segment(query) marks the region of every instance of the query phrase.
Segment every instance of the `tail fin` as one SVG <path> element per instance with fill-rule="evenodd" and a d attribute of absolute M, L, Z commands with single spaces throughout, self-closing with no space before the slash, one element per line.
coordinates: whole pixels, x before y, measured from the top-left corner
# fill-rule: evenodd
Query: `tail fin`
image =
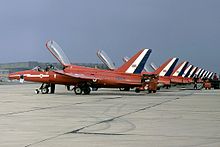
<path fill-rule="evenodd" d="M 201 78 L 203 73 L 205 72 L 205 69 L 202 69 L 199 74 L 198 77 Z"/>
<path fill-rule="evenodd" d="M 191 71 L 189 76 L 187 77 L 192 78 L 193 78 L 196 73 L 196 72 L 198 69 L 198 67 L 194 67 Z"/>
<path fill-rule="evenodd" d="M 128 61 L 130 58 L 126 56 L 122 59 L 124 62 L 128 62 Z M 148 72 L 150 71 L 145 64 L 143 71 Z"/>
<path fill-rule="evenodd" d="M 165 62 L 158 68 L 152 73 L 157 74 L 160 76 L 170 76 L 173 71 L 173 70 L 177 63 L 179 59 L 177 58 L 171 58 L 169 59 Z"/>
<path fill-rule="evenodd" d="M 199 77 L 200 73 L 202 70 L 202 68 L 198 68 L 194 76 L 195 77 Z"/>
<path fill-rule="evenodd" d="M 212 78 L 214 74 L 215 73 L 211 72 L 208 77 L 209 79 L 213 79 Z"/>
<path fill-rule="evenodd" d="M 208 76 L 210 73 L 210 71 L 208 71 L 205 76 L 205 78 L 208 78 Z"/>
<path fill-rule="evenodd" d="M 190 64 L 186 69 L 183 74 L 182 77 L 188 77 L 190 73 L 194 66 Z"/>
<path fill-rule="evenodd" d="M 143 49 L 141 50 L 125 63 L 120 67 L 117 69 L 115 70 L 118 72 L 132 73 L 136 74 L 141 73 L 144 68 L 146 62 L 150 55 L 152 51 L 151 49 Z"/>
<path fill-rule="evenodd" d="M 208 71 L 206 69 L 201 76 L 201 78 L 202 80 Z"/>
<path fill-rule="evenodd" d="M 180 63 L 174 70 L 172 74 L 172 76 L 182 76 L 189 62 L 187 61 L 183 61 L 185 62 Z"/>

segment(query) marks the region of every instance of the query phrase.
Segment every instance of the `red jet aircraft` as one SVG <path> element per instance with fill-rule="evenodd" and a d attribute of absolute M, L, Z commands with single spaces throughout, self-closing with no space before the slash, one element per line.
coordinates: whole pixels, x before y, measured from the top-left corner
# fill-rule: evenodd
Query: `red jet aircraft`
<path fill-rule="evenodd" d="M 146 62 L 151 52 L 151 49 L 142 49 L 136 54 L 126 63 L 114 71 L 91 68 L 80 66 L 72 65 L 67 57 L 64 53 L 60 46 L 54 41 L 49 41 L 45 44 L 48 49 L 54 56 L 63 66 L 63 70 L 52 70 L 48 67 L 47 70 L 42 70 L 38 68 L 31 70 L 23 71 L 9 74 L 9 79 L 13 79 L 44 83 L 40 88 L 40 91 L 45 94 L 49 92 L 49 87 L 53 94 L 55 90 L 55 84 L 69 85 L 67 86 L 73 85 L 75 94 L 79 95 L 83 93 L 86 94 L 90 94 L 91 88 L 123 88 L 130 87 L 128 88 L 134 87 L 138 89 L 142 89 L 146 85 L 145 80 L 143 80 L 143 76 L 140 74 L 143 69 Z M 39 94 L 39 90 L 35 91 Z"/>
<path fill-rule="evenodd" d="M 179 59 L 177 58 L 171 58 L 169 59 L 153 72 L 149 72 L 149 70 L 145 67 L 143 72 L 142 70 L 142 74 L 151 75 L 159 75 L 158 84 L 159 82 L 158 87 L 170 85 L 170 77 L 173 70 Z M 114 65 L 113 61 L 108 56 L 103 50 L 99 50 L 97 53 L 97 55 L 102 62 L 111 70 L 115 70 L 117 68 Z M 123 60 L 124 62 L 128 62 L 129 58 L 128 57 L 124 57 Z"/>

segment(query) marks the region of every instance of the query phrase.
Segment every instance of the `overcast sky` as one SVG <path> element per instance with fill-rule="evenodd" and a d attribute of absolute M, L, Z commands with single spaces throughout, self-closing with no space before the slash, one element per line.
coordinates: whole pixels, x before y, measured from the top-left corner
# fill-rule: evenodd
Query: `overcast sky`
<path fill-rule="evenodd" d="M 131 56 L 137 52 L 140 48 L 151 48 L 153 51 L 149 60 L 154 62 L 158 65 L 168 58 L 174 56 L 179 57 L 181 61 L 186 60 L 195 65 L 219 72 L 220 62 L 220 0 L 0 0 L 0 62 L 5 63 L 9 62 L 36 61 L 42 62 L 49 61 L 56 61 L 52 55 L 46 49 L 45 44 L 47 40 L 54 40 L 60 44 L 64 51 L 72 62 L 90 62 L 95 63 L 100 62 L 96 56 L 96 52 L 99 48 L 105 50 L 118 66 L 123 63 L 121 59 L 124 56 Z"/>

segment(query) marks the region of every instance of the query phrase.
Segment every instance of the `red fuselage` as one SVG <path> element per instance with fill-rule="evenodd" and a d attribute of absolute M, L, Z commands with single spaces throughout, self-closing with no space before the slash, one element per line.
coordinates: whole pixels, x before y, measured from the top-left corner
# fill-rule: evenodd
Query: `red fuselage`
<path fill-rule="evenodd" d="M 67 66 L 64 70 L 54 70 L 46 72 L 47 71 L 28 70 L 9 74 L 9 79 L 15 79 L 20 80 L 23 75 L 24 81 L 29 81 L 43 83 L 49 83 L 67 85 L 78 85 L 84 83 L 91 85 L 91 87 L 103 87 L 114 88 L 137 87 L 141 87 L 142 85 L 141 78 L 143 77 L 139 74 L 130 74 L 119 72 L 114 71 L 91 68 L 81 66 L 69 65 L 71 66 Z M 77 76 L 78 74 L 80 78 L 76 78 Z M 81 78 L 82 74 L 85 78 Z"/>

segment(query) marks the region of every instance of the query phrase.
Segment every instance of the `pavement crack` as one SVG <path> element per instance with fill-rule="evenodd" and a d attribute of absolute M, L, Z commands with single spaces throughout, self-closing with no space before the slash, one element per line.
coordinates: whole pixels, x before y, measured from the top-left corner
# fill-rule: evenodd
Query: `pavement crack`
<path fill-rule="evenodd" d="M 113 133 L 93 133 L 85 132 L 81 131 L 83 130 L 90 127 L 98 125 L 104 123 L 110 122 L 116 120 L 114 119 L 119 119 L 119 118 L 133 114 L 143 111 L 159 106 L 163 104 L 171 102 L 180 99 L 178 98 L 174 98 L 172 99 L 168 99 L 170 100 L 163 101 L 159 103 L 154 104 L 149 106 L 147 106 L 143 108 L 141 108 L 137 110 L 123 114 L 115 117 L 103 120 L 86 126 L 84 126 L 80 128 L 70 131 L 69 131 L 65 133 L 59 134 L 55 136 L 47 138 L 37 142 L 30 144 L 24 147 L 29 147 L 43 142 L 51 140 L 64 135 L 71 134 L 95 134 L 104 135 L 108 135 L 115 134 Z M 114 133 L 116 134 L 118 134 L 118 133 Z"/>
<path fill-rule="evenodd" d="M 131 135 L 133 134 L 129 134 L 117 133 L 101 133 L 103 132 L 98 133 L 94 132 L 95 133 L 87 132 L 77 132 L 77 134 L 82 134 L 95 135 L 103 135 L 116 136 L 127 135 Z"/>

